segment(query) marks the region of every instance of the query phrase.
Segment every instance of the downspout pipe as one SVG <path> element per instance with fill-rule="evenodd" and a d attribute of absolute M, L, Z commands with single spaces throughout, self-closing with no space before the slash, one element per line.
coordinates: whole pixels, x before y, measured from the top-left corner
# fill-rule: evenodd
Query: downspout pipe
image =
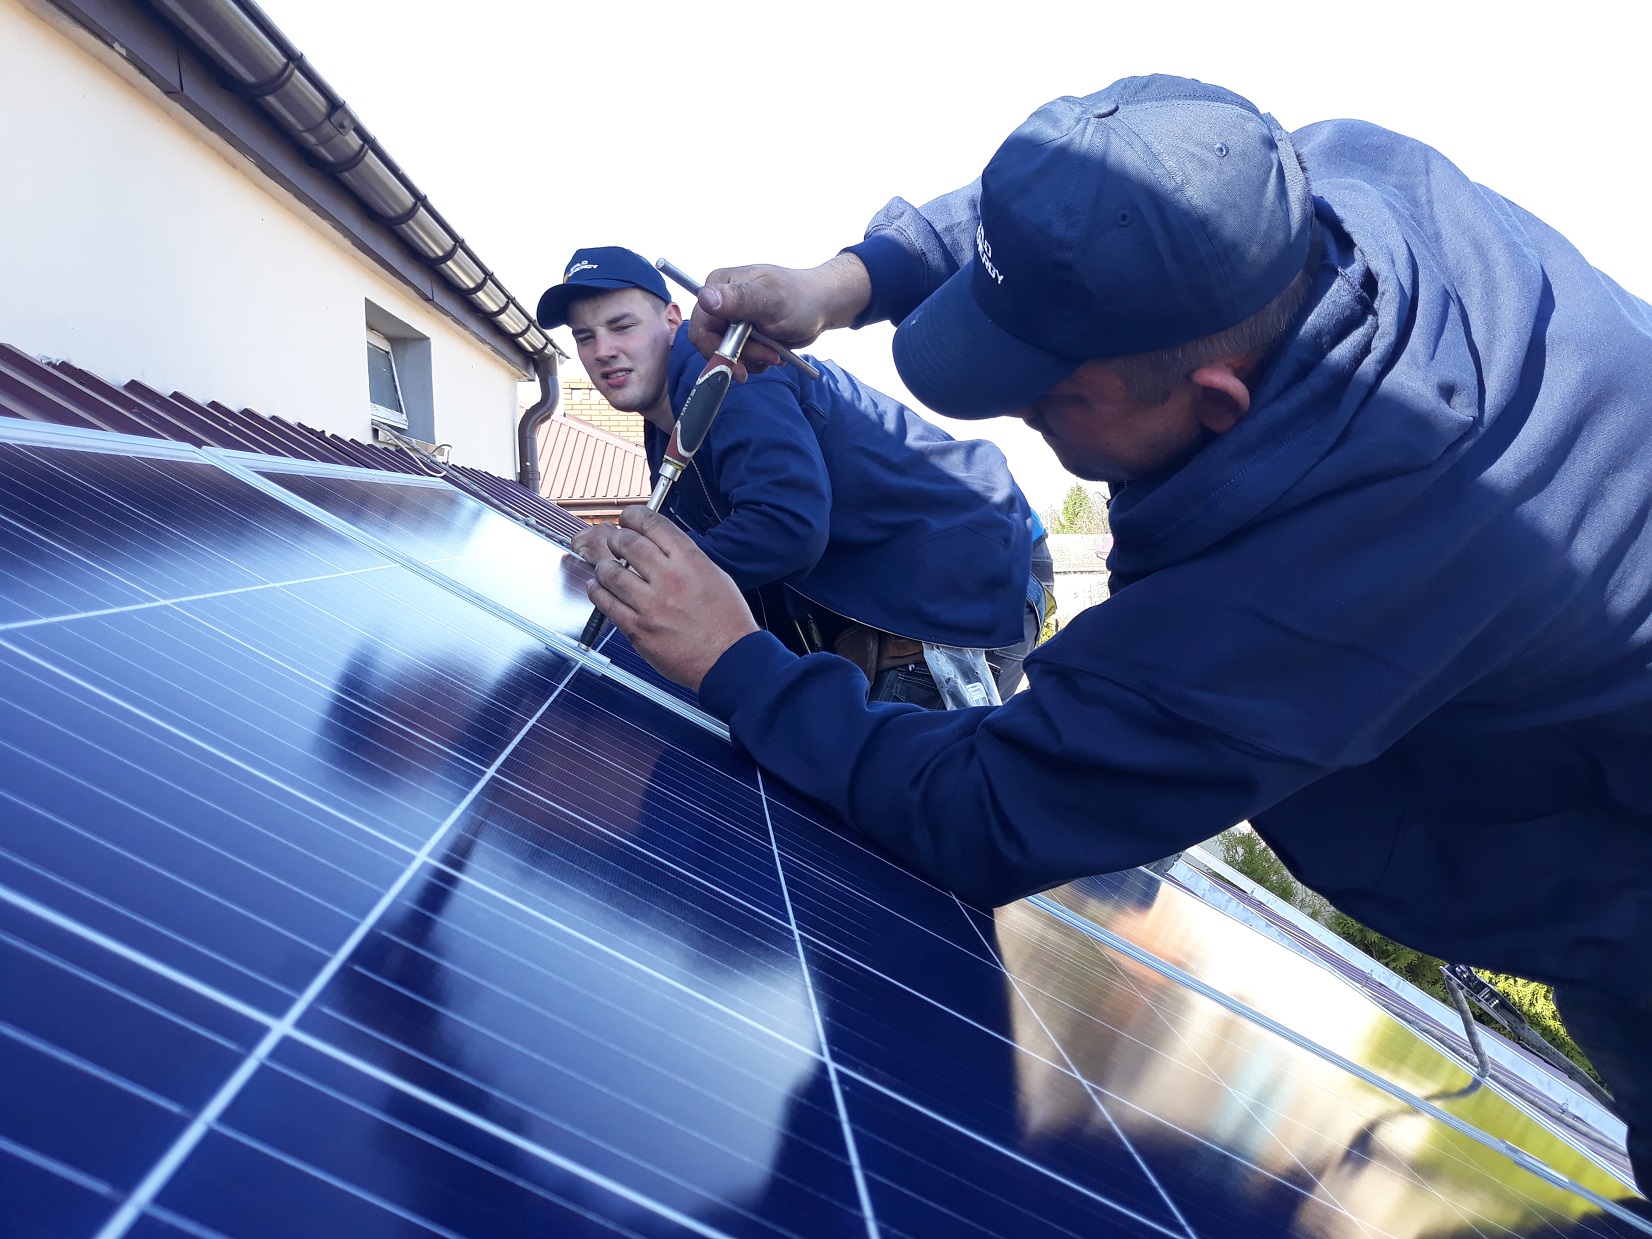
<path fill-rule="evenodd" d="M 540 398 L 523 413 L 517 428 L 519 463 L 518 481 L 535 494 L 541 493 L 542 478 L 539 463 L 538 433 L 544 421 L 554 413 L 559 399 L 560 389 L 556 353 L 546 352 L 533 357 L 532 365 L 540 386 Z"/>

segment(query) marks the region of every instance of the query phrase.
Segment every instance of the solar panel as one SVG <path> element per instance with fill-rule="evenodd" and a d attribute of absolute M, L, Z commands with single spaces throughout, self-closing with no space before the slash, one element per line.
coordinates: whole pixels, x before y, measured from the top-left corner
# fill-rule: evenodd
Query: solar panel
<path fill-rule="evenodd" d="M 635 650 L 625 636 L 616 629 L 609 626 L 597 643 L 598 650 L 616 666 L 666 694 L 676 697 L 685 702 L 697 703 L 698 699 L 695 693 L 666 679 L 653 669 Z"/>
<path fill-rule="evenodd" d="M 458 588 L 477 605 L 504 615 L 579 660 L 600 665 L 632 688 L 726 736 L 724 727 L 698 710 L 694 695 L 660 677 L 612 630 L 604 635 L 601 659 L 573 646 L 592 610 L 585 591 L 592 574 L 581 559 L 486 504 L 433 478 L 388 477 L 336 465 L 273 460 L 259 455 L 213 451 L 206 455 L 252 484 L 299 505 L 315 517 L 433 579 Z"/>
<path fill-rule="evenodd" d="M 764 781 L 709 720 L 624 662 L 575 650 L 569 634 L 585 619 L 582 569 L 561 550 L 443 483 L 9 422 L 0 431 L 0 1136 L 0 1231 L 8 1236 L 815 1235 L 1605 1235 L 1637 1226 L 1608 1201 L 1629 1196 L 1609 1159 L 1492 1088 L 1473 1089 L 1462 1065 L 1345 984 L 1145 873 L 1084 882 L 992 914 L 960 904 Z"/>
<path fill-rule="evenodd" d="M 360 532 L 381 541 L 395 551 L 430 566 L 483 597 L 554 632 L 577 637 L 592 608 L 584 591 L 591 574 L 580 559 L 439 480 L 402 477 L 387 480 L 343 466 L 272 462 L 263 457 L 226 456 L 226 463 L 239 463 Z"/>
<path fill-rule="evenodd" d="M 0 344 L 0 416 L 156 437 L 197 446 L 210 446 L 422 476 L 439 475 L 443 481 L 562 543 L 584 528 L 584 522 L 524 487 L 475 468 L 438 462 L 374 443 L 357 442 L 247 409 L 235 410 L 216 402 L 203 404 L 175 391 L 170 397 L 134 380 L 121 389 L 62 359 L 43 364 L 10 345 Z"/>

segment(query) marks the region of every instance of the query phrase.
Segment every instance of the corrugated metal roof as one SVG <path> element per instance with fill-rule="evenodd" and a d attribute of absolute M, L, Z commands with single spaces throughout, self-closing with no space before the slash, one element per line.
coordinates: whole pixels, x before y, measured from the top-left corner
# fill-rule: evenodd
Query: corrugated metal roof
<path fill-rule="evenodd" d="M 548 420 L 540 433 L 540 463 L 545 495 L 555 502 L 587 515 L 615 514 L 626 504 L 645 502 L 651 489 L 647 458 L 641 447 L 575 417 L 560 414 Z"/>
<path fill-rule="evenodd" d="M 205 405 L 178 392 L 165 395 L 135 380 L 120 388 L 65 361 L 42 363 L 10 345 L 0 344 L 0 415 L 214 447 L 443 478 L 448 483 L 563 544 L 587 524 L 519 484 L 481 470 L 421 460 L 403 450 L 355 441 L 248 409 L 235 410 L 214 401 Z"/>

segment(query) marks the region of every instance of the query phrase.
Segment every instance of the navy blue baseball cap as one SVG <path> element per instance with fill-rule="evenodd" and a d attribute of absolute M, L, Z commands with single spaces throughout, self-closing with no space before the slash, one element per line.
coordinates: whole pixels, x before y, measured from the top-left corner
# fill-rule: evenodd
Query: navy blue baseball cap
<path fill-rule="evenodd" d="M 538 303 L 536 317 L 539 325 L 547 329 L 567 325 L 569 306 L 582 295 L 628 287 L 640 288 L 669 303 L 671 299 L 664 278 L 654 266 L 635 252 L 622 247 L 592 247 L 577 250 L 567 263 L 562 283 L 547 289 Z"/>
<path fill-rule="evenodd" d="M 1007 414 L 1029 403 L 1092 358 L 1118 357 L 1187 343 L 1236 325 L 1280 295 L 1305 265 L 1310 246 L 1312 210 L 1309 189 L 1286 132 L 1238 94 L 1189 79 L 1158 75 L 1124 79 L 1090 96 L 1059 98 L 1039 109 L 1004 142 L 983 172 L 975 256 L 900 324 L 893 343 L 896 365 L 906 386 L 923 404 L 947 416 L 975 418 Z"/>

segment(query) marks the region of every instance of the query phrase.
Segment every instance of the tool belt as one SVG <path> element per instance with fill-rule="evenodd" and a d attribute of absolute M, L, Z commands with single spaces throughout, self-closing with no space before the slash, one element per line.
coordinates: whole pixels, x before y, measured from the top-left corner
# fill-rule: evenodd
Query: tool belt
<path fill-rule="evenodd" d="M 754 616 L 796 654 L 830 652 L 856 665 L 871 688 L 882 674 L 899 668 L 918 667 L 933 685 L 938 704 L 929 708 L 966 708 L 1000 704 L 994 669 L 984 650 L 935 645 L 883 631 L 841 615 L 781 585 L 769 585 L 747 594 Z"/>
<path fill-rule="evenodd" d="M 852 623 L 839 632 L 832 645 L 832 652 L 855 664 L 865 675 L 869 684 L 881 673 L 894 668 L 924 662 L 924 648 L 922 642 L 890 634 L 862 624 Z"/>
<path fill-rule="evenodd" d="M 832 652 L 859 666 L 870 684 L 882 671 L 924 662 L 923 642 L 898 636 L 849 619 L 807 598 L 777 582 L 746 593 L 747 600 L 760 625 L 774 634 L 794 653 Z"/>

